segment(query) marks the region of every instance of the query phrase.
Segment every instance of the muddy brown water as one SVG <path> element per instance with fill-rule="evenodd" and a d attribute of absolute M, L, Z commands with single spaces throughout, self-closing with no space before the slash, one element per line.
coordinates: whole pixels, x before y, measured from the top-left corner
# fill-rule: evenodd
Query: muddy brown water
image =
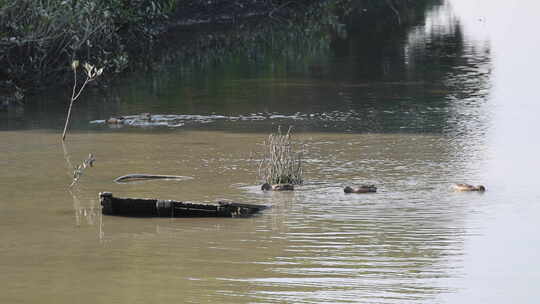
<path fill-rule="evenodd" d="M 409 62 L 404 66 L 386 67 L 398 74 L 375 79 L 364 79 L 353 72 L 339 73 L 356 60 L 353 54 L 336 58 L 323 65 L 327 76 L 291 73 L 290 77 L 227 76 L 214 88 L 174 85 L 179 80 L 156 77 L 150 88 L 128 83 L 116 89 L 117 103 L 93 96 L 77 105 L 76 121 L 64 146 L 60 141 L 62 118 L 53 106 L 6 114 L 0 137 L 0 303 L 256 303 L 506 303 L 513 299 L 520 303 L 534 303 L 539 272 L 539 197 L 537 177 L 539 147 L 535 139 L 537 105 L 527 68 L 539 67 L 537 59 L 524 64 L 521 51 L 507 47 L 507 41 L 496 34 L 501 14 L 489 4 L 472 7 L 463 0 L 431 10 L 425 26 L 414 27 L 405 37 L 398 37 L 405 51 L 396 56 Z M 167 219 L 113 217 L 100 215 L 98 192 L 110 191 L 119 196 L 201 201 L 230 200 L 272 206 L 256 217 L 237 219 L 181 218 Z M 293 192 L 260 192 L 257 170 L 265 137 L 279 126 L 295 125 L 294 137 L 304 150 L 306 183 Z M 88 122 L 119 114 L 129 115 L 143 112 L 200 115 L 186 118 L 182 126 L 143 128 L 135 127 L 113 128 Z M 452 62 L 434 60 L 427 49 L 436 35 L 445 35 L 463 44 Z M 130 172 L 187 176 L 185 180 L 160 180 L 121 184 L 112 181 Z M 73 165 L 79 164 L 91 151 L 96 157 L 95 167 L 86 169 L 78 185 L 69 190 Z M 484 183 L 488 190 L 485 194 L 452 192 L 453 182 Z M 377 194 L 343 194 L 343 186 L 364 183 L 378 185 Z M 455 33 L 456 18 L 461 18 L 463 37 Z M 143 105 L 138 98 L 154 98 L 155 103 Z M 530 49 L 539 49 L 536 41 L 526 40 Z M 430 72 L 417 67 L 420 63 L 430 65 Z M 488 24 L 478 21 L 478 16 L 491 20 Z"/>
<path fill-rule="evenodd" d="M 187 301 L 246 302 L 287 299 L 292 302 L 324 299 L 331 301 L 352 299 L 365 290 L 377 287 L 377 280 L 387 281 L 387 292 L 406 298 L 408 288 L 431 293 L 430 281 L 440 276 L 449 278 L 454 271 L 448 266 L 461 255 L 465 235 L 463 216 L 485 202 L 486 196 L 451 193 L 447 182 L 468 168 L 451 165 L 459 156 L 447 150 L 448 140 L 433 135 L 352 134 L 303 133 L 297 137 L 306 147 L 306 183 L 293 193 L 262 193 L 258 188 L 256 155 L 265 134 L 235 134 L 213 131 L 190 132 L 164 134 L 71 134 L 64 153 L 57 134 L 6 132 L 2 137 L 11 147 L 5 164 L 2 177 L 4 190 L 3 211 L 3 269 L 12 283 L 41 287 L 23 297 L 30 302 L 45 298 L 67 300 L 83 291 L 93 298 L 140 302 L 172 300 L 180 296 Z M 273 207 L 252 219 L 140 219 L 100 216 L 97 193 L 106 190 L 120 196 L 149 197 L 203 201 L 224 199 L 269 205 Z M 127 172 L 150 172 L 188 176 L 194 179 L 181 181 L 151 181 L 116 185 L 111 180 Z M 70 180 L 66 160 L 83 159 L 89 150 L 96 151 L 96 166 L 86 170 L 78 186 L 70 192 L 66 190 Z M 372 195 L 345 195 L 342 189 L 345 185 L 365 182 L 379 184 L 379 193 Z M 20 298 L 20 291 L 15 286 L 4 293 L 8 300 Z M 415 279 L 415 286 L 407 286 L 406 279 Z M 322 286 L 329 294 L 318 295 Z M 416 145 L 429 148 L 419 150 Z"/>

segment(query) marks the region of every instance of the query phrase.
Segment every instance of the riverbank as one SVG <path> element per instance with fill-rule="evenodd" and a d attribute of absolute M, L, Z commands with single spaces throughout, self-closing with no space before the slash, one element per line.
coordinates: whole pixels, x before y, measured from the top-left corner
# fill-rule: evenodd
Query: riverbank
<path fill-rule="evenodd" d="M 416 6 L 425 6 L 425 2 L 410 4 L 405 1 L 390 1 L 374 4 L 364 1 L 335 0 L 331 1 L 271 1 L 247 0 L 231 2 L 222 0 L 208 1 L 161 1 L 143 0 L 135 1 L 128 5 L 120 1 L 87 0 L 83 1 L 50 1 L 45 4 L 25 0 L 1 4 L 0 45 L 0 95 L 5 103 L 19 102 L 24 95 L 35 93 L 51 87 L 70 86 L 72 76 L 69 66 L 73 59 L 91 62 L 97 66 L 105 66 L 104 81 L 109 81 L 124 72 L 148 69 L 160 69 L 156 65 L 169 63 L 178 57 L 192 56 L 198 59 L 191 64 L 198 65 L 219 61 L 223 54 L 242 52 L 260 56 L 261 48 L 283 49 L 292 42 L 302 41 L 316 45 L 327 45 L 332 41 L 346 35 L 346 23 L 369 20 L 375 32 L 389 28 L 384 25 L 402 26 Z M 171 52 L 169 45 L 172 39 L 182 41 L 183 54 L 176 51 Z M 269 32 L 272 32 L 272 42 L 268 43 Z"/>

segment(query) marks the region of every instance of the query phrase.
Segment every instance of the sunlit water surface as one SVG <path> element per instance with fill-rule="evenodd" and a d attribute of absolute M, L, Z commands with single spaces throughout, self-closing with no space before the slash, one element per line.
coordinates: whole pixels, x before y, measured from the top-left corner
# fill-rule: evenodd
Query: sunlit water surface
<path fill-rule="evenodd" d="M 182 81 L 154 75 L 152 87 L 126 84 L 104 102 L 95 96 L 80 104 L 73 129 L 65 145 L 59 142 L 63 107 L 31 109 L 22 114 L 9 113 L 0 133 L 0 190 L 0 303 L 299 303 L 534 303 L 540 268 L 538 264 L 540 194 L 534 174 L 538 167 L 539 146 L 535 139 L 537 106 L 532 81 L 537 61 L 521 66 L 524 54 L 505 45 L 496 26 L 505 15 L 486 2 L 456 1 L 429 11 L 425 25 L 415 27 L 404 37 L 395 38 L 402 47 L 397 56 L 402 65 L 382 67 L 371 80 L 364 78 L 361 61 L 352 54 L 337 54 L 322 65 L 323 72 L 293 72 L 272 78 L 241 75 L 213 87 L 182 85 Z M 257 217 L 243 219 L 156 219 L 101 216 L 97 195 L 102 190 L 121 196 L 201 201 L 231 200 L 272 206 Z M 264 140 L 278 126 L 294 125 L 295 137 L 304 153 L 306 183 L 293 192 L 261 193 L 257 173 Z M 173 126 L 113 128 L 89 121 L 144 112 L 178 116 Z M 193 179 L 115 184 L 112 179 L 128 173 L 179 174 Z M 79 184 L 68 191 L 73 168 L 91 152 L 97 157 L 95 166 L 86 170 Z M 450 190 L 453 182 L 483 183 L 488 187 L 485 193 L 457 193 Z M 380 188 L 376 194 L 344 195 L 344 185 L 374 183 Z M 538 44 L 528 35 L 509 38 L 538 51 Z M 515 20 L 515 32 L 528 24 Z M 526 10 L 515 8 L 517 14 L 527 14 Z"/>

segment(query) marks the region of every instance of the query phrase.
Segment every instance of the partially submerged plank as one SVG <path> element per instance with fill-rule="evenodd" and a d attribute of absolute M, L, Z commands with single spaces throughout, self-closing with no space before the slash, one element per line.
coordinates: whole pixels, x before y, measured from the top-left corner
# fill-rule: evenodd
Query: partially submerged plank
<path fill-rule="evenodd" d="M 119 183 L 124 183 L 136 181 L 147 180 L 165 179 L 172 180 L 182 180 L 191 179 L 191 177 L 172 175 L 165 175 L 145 174 L 130 174 L 122 176 L 121 176 L 115 179 L 114 182 Z"/>
<path fill-rule="evenodd" d="M 267 208 L 267 206 L 229 202 L 205 203 L 197 203 L 141 198 L 121 198 L 115 197 L 109 192 L 101 192 L 99 196 L 102 207 L 102 213 L 106 215 L 113 215 L 143 217 L 238 217 L 249 216 L 259 212 Z"/>

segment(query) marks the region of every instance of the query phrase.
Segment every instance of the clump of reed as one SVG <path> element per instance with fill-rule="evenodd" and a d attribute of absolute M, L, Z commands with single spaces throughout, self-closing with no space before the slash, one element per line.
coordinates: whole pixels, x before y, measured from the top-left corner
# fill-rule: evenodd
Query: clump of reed
<path fill-rule="evenodd" d="M 292 135 L 291 133 L 292 127 L 289 127 L 287 133 L 283 134 L 280 127 L 276 134 L 270 134 L 268 138 L 264 143 L 264 156 L 259 165 L 259 177 L 267 183 L 272 184 L 303 184 L 302 151 L 297 151 L 297 146 L 292 139 Z"/>

